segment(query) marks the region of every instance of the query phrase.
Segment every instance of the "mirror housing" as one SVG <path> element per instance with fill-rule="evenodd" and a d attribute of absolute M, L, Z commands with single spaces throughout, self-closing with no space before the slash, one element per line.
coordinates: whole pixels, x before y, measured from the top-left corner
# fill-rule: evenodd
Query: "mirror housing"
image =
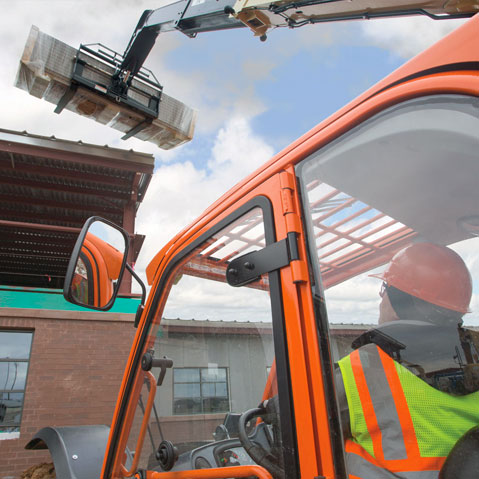
<path fill-rule="evenodd" d="M 103 218 L 95 216 L 86 221 L 79 235 L 68 264 L 64 285 L 64 298 L 71 303 L 91 309 L 106 311 L 112 307 L 118 292 L 126 265 L 129 247 L 129 236 L 127 232 L 113 223 Z"/>

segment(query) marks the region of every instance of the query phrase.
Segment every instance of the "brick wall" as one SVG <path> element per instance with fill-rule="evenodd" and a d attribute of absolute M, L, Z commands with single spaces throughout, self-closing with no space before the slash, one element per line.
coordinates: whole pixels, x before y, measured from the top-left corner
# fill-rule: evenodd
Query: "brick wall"
<path fill-rule="evenodd" d="M 110 425 L 123 373 L 135 332 L 132 315 L 112 313 L 37 310 L 27 309 L 0 308 L 0 328 L 34 330 L 21 426 L 19 439 L 0 440 L 0 479 L 18 478 L 21 472 L 31 465 L 51 459 L 47 451 L 25 451 L 24 446 L 40 428 L 48 426 L 106 424 Z"/>

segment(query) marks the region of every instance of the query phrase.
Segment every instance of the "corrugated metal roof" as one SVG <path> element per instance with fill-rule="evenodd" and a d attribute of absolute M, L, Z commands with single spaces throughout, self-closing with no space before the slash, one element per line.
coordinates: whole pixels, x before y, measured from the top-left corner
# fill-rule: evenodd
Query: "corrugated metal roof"
<path fill-rule="evenodd" d="M 124 161 L 132 163 L 144 163 L 149 166 L 154 160 L 152 155 L 148 153 L 137 152 L 132 149 L 123 149 L 111 147 L 107 144 L 101 145 L 86 143 L 81 140 L 75 141 L 57 138 L 54 135 L 48 136 L 33 134 L 26 131 L 22 132 L 0 128 L 0 141 L 11 141 L 42 148 L 51 148 L 89 156 L 91 155 L 99 158 L 103 157 L 108 160 L 113 160 Z"/>
<path fill-rule="evenodd" d="M 31 286 L 61 287 L 69 256 L 79 230 L 88 217 L 96 215 L 102 216 L 124 227 L 133 234 L 135 212 L 143 199 L 154 169 L 154 157 L 150 154 L 72 141 L 8 130 L 0 129 L 0 284 Z"/>

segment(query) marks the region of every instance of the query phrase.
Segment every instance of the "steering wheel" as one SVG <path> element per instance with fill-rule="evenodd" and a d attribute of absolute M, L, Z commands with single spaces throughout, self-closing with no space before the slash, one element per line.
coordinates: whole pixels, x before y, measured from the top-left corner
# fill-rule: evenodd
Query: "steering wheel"
<path fill-rule="evenodd" d="M 254 462 L 268 470 L 275 479 L 285 479 L 285 471 L 281 466 L 282 462 L 281 457 L 268 450 L 260 444 L 249 437 L 246 431 L 246 425 L 252 420 L 256 418 L 261 417 L 266 424 L 271 424 L 279 434 L 279 418 L 277 411 L 279 410 L 277 396 L 274 397 L 264 402 L 260 407 L 249 410 L 243 413 L 240 417 L 238 423 L 238 437 L 244 449 Z M 274 433 L 273 436 L 279 436 Z"/>

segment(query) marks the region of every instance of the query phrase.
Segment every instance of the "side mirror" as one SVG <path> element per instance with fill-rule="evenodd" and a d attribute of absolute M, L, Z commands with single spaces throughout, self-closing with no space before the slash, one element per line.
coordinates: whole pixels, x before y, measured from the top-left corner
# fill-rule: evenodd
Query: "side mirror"
<path fill-rule="evenodd" d="M 67 301 L 87 308 L 106 311 L 111 308 L 117 295 L 126 264 L 129 246 L 129 238 L 127 233 L 122 229 L 109 221 L 99 217 L 91 217 L 86 222 L 81 231 L 74 248 L 68 266 L 64 286 L 64 296 Z"/>

